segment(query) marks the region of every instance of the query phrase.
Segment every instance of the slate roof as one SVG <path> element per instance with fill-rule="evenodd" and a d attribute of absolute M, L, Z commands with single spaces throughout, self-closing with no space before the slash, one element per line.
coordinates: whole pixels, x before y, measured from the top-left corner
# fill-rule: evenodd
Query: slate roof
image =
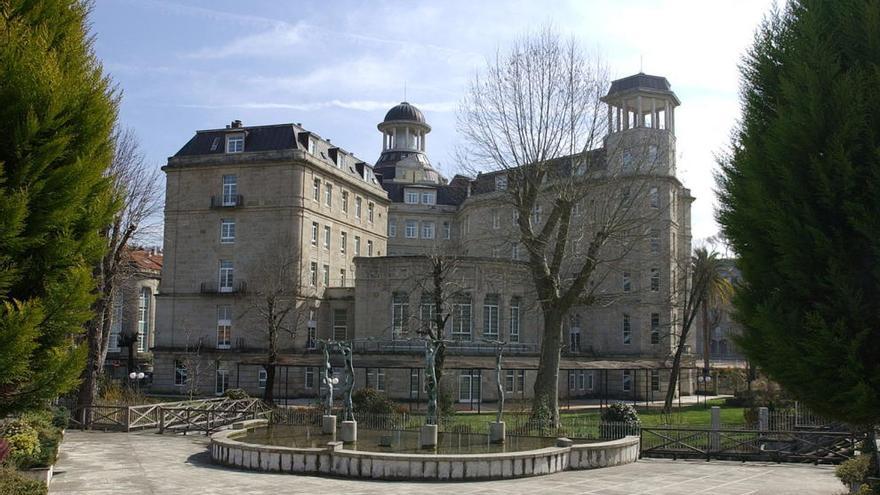
<path fill-rule="evenodd" d="M 506 170 L 500 170 L 478 175 L 472 182 L 472 195 L 496 192 L 496 177 L 510 173 Z M 603 147 L 598 149 L 589 151 L 583 154 L 587 163 L 587 170 L 603 167 L 605 163 L 605 151 Z M 562 157 L 557 160 L 559 168 L 557 172 L 561 177 L 571 176 L 571 165 L 572 161 L 567 157 Z"/>
<path fill-rule="evenodd" d="M 292 149 L 301 149 L 296 139 L 297 131 L 293 123 L 272 125 L 198 131 L 174 156 L 187 156 L 221 154 L 225 154 L 225 138 L 226 134 L 245 132 L 245 151 L 252 152 Z"/>
<path fill-rule="evenodd" d="M 659 76 L 655 76 L 642 73 L 639 73 L 634 75 L 613 81 L 607 95 L 637 89 L 647 89 L 661 91 L 671 92 L 671 85 L 665 77 Z"/>
<path fill-rule="evenodd" d="M 449 205 L 456 206 L 461 204 L 467 198 L 467 192 L 466 188 L 450 185 L 417 184 L 382 182 L 382 186 L 388 194 L 389 199 L 395 203 L 404 203 L 404 188 L 408 187 L 413 188 L 420 188 L 433 189 L 437 191 L 436 203 L 440 205 Z"/>
<path fill-rule="evenodd" d="M 424 115 L 418 108 L 411 104 L 404 101 L 390 109 L 386 114 L 383 122 L 400 121 L 413 121 L 425 124 L 426 122 Z"/>

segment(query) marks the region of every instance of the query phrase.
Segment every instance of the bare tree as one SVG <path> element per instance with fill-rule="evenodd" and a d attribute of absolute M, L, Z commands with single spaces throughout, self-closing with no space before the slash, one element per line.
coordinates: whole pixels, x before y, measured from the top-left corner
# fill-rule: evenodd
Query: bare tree
<path fill-rule="evenodd" d="M 295 250 L 295 245 L 289 237 L 279 235 L 279 239 L 267 240 L 264 252 L 250 265 L 248 273 L 250 278 L 245 297 L 246 303 L 245 314 L 249 314 L 258 321 L 258 328 L 266 352 L 263 367 L 266 372 L 266 382 L 263 399 L 270 404 L 274 402 L 274 386 L 279 353 L 282 347 L 282 338 L 292 342 L 300 326 L 304 324 L 309 305 L 309 299 L 304 289 L 299 268 L 299 259 Z"/>
<path fill-rule="evenodd" d="M 184 351 L 179 360 L 182 366 L 185 371 L 185 375 L 183 383 L 186 394 L 190 401 L 200 394 L 200 387 L 202 379 L 204 373 L 211 371 L 214 367 L 211 362 L 207 362 L 203 360 L 202 352 L 204 337 L 193 338 L 192 330 L 185 324 L 183 329 L 184 337 Z"/>
<path fill-rule="evenodd" d="M 116 128 L 114 135 L 114 159 L 106 174 L 112 183 L 110 202 L 117 204 L 119 208 L 111 223 L 104 228 L 102 236 L 106 243 L 105 255 L 94 269 L 97 297 L 93 307 L 93 318 L 88 322 L 85 337 L 88 348 L 87 362 L 78 393 L 78 406 L 85 408 L 93 404 L 96 398 L 98 378 L 103 369 L 109 345 L 113 302 L 118 293 L 116 289 L 124 278 L 131 276 L 133 268 L 128 255 L 132 245 L 143 240 L 153 240 L 160 222 L 156 219 L 161 206 L 161 185 L 159 169 L 147 164 L 136 136 L 131 130 Z"/>
<path fill-rule="evenodd" d="M 732 287 L 728 280 L 723 276 L 717 253 L 704 247 L 698 247 L 683 268 L 679 270 L 682 293 L 680 334 L 672 336 L 675 343 L 675 349 L 664 405 L 664 411 L 670 412 L 678 384 L 683 353 L 686 347 L 691 328 L 698 314 L 702 311 L 704 324 L 708 324 L 708 309 L 710 305 L 717 304 L 727 300 L 732 292 Z"/>
<path fill-rule="evenodd" d="M 563 322 L 572 307 L 594 305 L 603 266 L 625 256 L 646 234 L 644 227 L 658 213 L 646 213 L 642 206 L 648 193 L 648 177 L 659 155 L 652 133 L 636 133 L 612 147 L 602 147 L 607 128 L 602 98 L 609 85 L 606 69 L 599 58 L 588 55 L 575 40 L 565 41 L 550 27 L 518 39 L 506 54 L 499 52 L 473 80 L 458 114 L 458 127 L 469 147 L 460 159 L 472 169 L 496 171 L 504 179 L 495 183 L 501 200 L 517 214 L 513 240 L 523 245 L 544 323 L 538 372 L 534 388 L 533 417 L 559 423 L 558 377 L 563 337 Z"/>

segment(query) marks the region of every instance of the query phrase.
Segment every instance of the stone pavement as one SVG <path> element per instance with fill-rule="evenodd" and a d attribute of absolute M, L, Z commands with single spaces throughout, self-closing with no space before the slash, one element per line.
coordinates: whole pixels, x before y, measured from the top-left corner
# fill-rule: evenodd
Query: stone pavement
<path fill-rule="evenodd" d="M 65 437 L 49 494 L 117 494 L 130 495 L 153 494 L 231 494 L 368 494 L 383 495 L 406 494 L 529 494 L 585 494 L 608 495 L 643 494 L 659 495 L 686 494 L 760 494 L 837 495 L 846 491 L 834 476 L 832 467 L 792 464 L 683 461 L 648 459 L 630 465 L 587 471 L 571 471 L 545 476 L 514 480 L 462 483 L 431 483 L 379 482 L 238 471 L 212 465 L 206 448 L 207 439 L 200 435 L 160 435 L 153 432 L 121 433 L 85 432 L 69 430 Z"/>

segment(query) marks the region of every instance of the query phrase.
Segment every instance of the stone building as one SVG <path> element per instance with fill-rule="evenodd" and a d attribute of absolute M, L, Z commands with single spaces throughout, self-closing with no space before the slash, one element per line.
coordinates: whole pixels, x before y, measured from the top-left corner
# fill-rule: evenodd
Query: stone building
<path fill-rule="evenodd" d="M 135 349 L 135 367 L 141 371 L 151 371 L 153 366 L 151 348 L 155 342 L 155 329 L 156 303 L 163 262 L 162 253 L 155 249 L 136 248 L 128 251 L 128 259 L 119 277 L 112 305 L 111 324 L 107 358 L 104 365 L 113 377 L 122 378 L 130 372 L 128 368 L 129 349 L 121 345 L 120 335 L 138 333 Z"/>
<path fill-rule="evenodd" d="M 728 302 L 717 307 L 711 308 L 709 312 L 708 341 L 704 337 L 703 315 L 699 314 L 694 324 L 695 336 L 695 352 L 699 360 L 703 360 L 707 349 L 710 360 L 710 367 L 743 367 L 745 363 L 745 357 L 736 345 L 734 338 L 741 333 L 741 326 L 732 317 L 732 305 Z M 722 274 L 731 284 L 735 285 L 740 282 L 741 276 L 736 264 L 736 260 L 731 258 L 720 259 Z"/>
<path fill-rule="evenodd" d="M 299 290 L 297 333 L 283 342 L 275 397 L 310 397 L 320 393 L 320 339 L 353 341 L 357 385 L 374 387 L 397 399 L 424 400 L 424 348 L 419 329 L 430 317 L 431 259 L 440 256 L 454 263 L 445 280 L 448 350 L 442 387 L 461 402 L 495 401 L 495 341 L 505 341 L 503 388 L 510 397 L 529 398 L 534 382 L 543 327 L 523 249 L 518 245 L 512 208 L 503 201 L 508 176 L 498 171 L 471 177 L 457 175 L 449 181 L 430 165 L 426 143 L 431 128 L 418 108 L 405 102 L 390 109 L 378 127 L 382 137 L 380 157 L 372 167 L 296 124 L 244 127 L 237 120 L 225 129 L 200 131 L 163 167 L 168 177 L 166 197 L 165 257 L 157 330 L 154 390 L 220 392 L 229 387 L 241 387 L 256 395 L 265 384 L 265 343 L 252 307 L 254 264 L 283 252 L 295 261 Z M 560 391 L 564 398 L 609 397 L 642 400 L 663 398 L 670 356 L 676 343 L 668 330 L 677 323 L 680 262 L 690 254 L 690 193 L 675 176 L 674 108 L 680 103 L 665 78 L 639 74 L 613 82 L 606 97 L 609 131 L 603 148 L 586 152 L 582 161 L 596 165 L 585 171 L 567 170 L 566 180 L 611 184 L 602 200 L 620 205 L 619 192 L 643 191 L 631 205 L 643 220 L 632 246 L 611 248 L 594 287 L 605 303 L 574 309 L 566 318 L 567 345 L 563 352 Z M 590 214 L 596 204 L 578 205 L 576 224 L 592 229 Z M 692 391 L 691 373 L 684 373 L 682 393 Z M 575 264 L 584 253 L 574 248 L 570 261 Z M 532 221 L 542 222 L 539 207 Z"/>

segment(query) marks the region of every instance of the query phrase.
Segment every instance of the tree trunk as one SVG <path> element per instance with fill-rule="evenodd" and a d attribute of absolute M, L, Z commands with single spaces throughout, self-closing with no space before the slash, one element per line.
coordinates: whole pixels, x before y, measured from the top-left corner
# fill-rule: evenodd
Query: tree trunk
<path fill-rule="evenodd" d="M 547 421 L 554 427 L 559 425 L 559 409 L 558 378 L 562 344 L 562 318 L 558 312 L 544 310 L 544 330 L 545 334 L 542 340 L 540 363 L 534 387 L 534 395 L 531 414 L 532 419 Z"/>
<path fill-rule="evenodd" d="M 76 406 L 78 410 L 76 414 L 78 420 L 85 427 L 91 422 L 91 411 L 89 408 L 95 404 L 97 397 L 97 393 L 98 381 L 101 370 L 100 363 L 98 359 L 101 344 L 100 333 L 102 329 L 99 321 L 94 321 L 89 324 L 87 339 L 88 352 L 86 365 L 82 374 L 82 381 L 78 393 Z"/>
<path fill-rule="evenodd" d="M 678 387 L 681 361 L 687 335 L 686 331 L 681 335 L 681 340 L 677 346 L 670 372 L 670 376 L 666 393 L 664 405 L 664 412 L 670 413 L 675 395 L 675 392 Z"/>
<path fill-rule="evenodd" d="M 274 405 L 274 387 L 276 366 L 274 362 L 267 364 L 264 368 L 266 371 L 266 386 L 264 390 L 263 400 L 270 405 Z"/>

